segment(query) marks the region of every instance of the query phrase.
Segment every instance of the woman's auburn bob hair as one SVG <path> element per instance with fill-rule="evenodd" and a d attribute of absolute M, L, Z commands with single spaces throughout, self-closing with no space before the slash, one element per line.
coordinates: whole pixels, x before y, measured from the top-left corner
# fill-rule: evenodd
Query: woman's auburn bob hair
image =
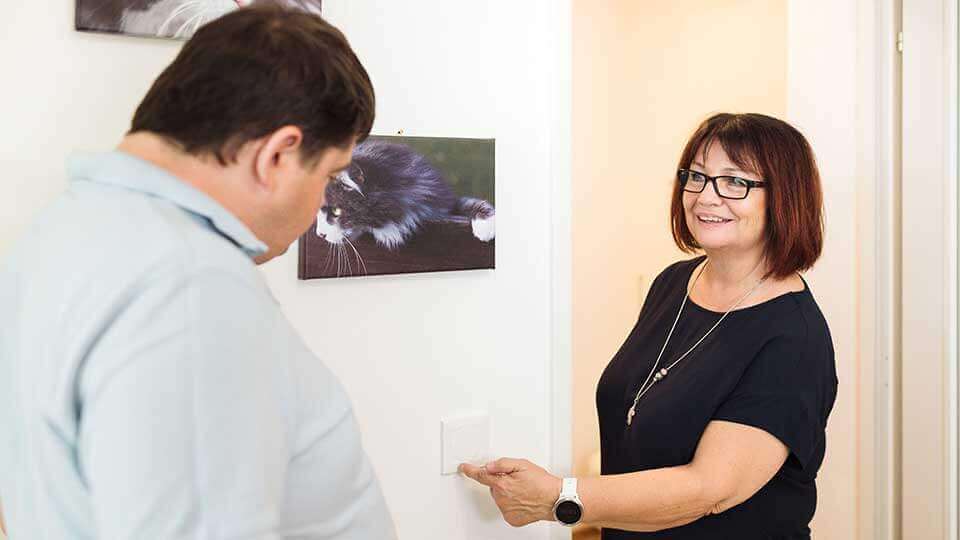
<path fill-rule="evenodd" d="M 769 270 L 768 276 L 783 278 L 811 268 L 821 254 L 824 233 L 821 183 L 815 157 L 809 143 L 799 131 L 782 120 L 761 114 L 739 114 L 721 113 L 710 117 L 699 126 L 685 145 L 679 163 L 679 169 L 689 169 L 696 156 L 704 157 L 712 144 L 719 143 L 731 160 L 741 169 L 757 174 L 764 183 L 766 198 L 766 223 L 764 237 L 764 254 Z M 692 253 L 701 249 L 687 226 L 683 204 L 683 190 L 678 180 L 674 185 L 671 207 L 672 234 L 676 245 L 685 252 Z"/>

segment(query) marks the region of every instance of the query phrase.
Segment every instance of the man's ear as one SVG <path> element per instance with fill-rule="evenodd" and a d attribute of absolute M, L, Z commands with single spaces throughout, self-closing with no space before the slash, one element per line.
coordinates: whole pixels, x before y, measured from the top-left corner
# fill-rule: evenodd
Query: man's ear
<path fill-rule="evenodd" d="M 270 134 L 264 139 L 255 157 L 254 167 L 258 183 L 263 187 L 269 190 L 275 189 L 277 175 L 290 170 L 301 165 L 300 154 L 303 136 L 301 129 L 295 126 L 285 126 Z"/>

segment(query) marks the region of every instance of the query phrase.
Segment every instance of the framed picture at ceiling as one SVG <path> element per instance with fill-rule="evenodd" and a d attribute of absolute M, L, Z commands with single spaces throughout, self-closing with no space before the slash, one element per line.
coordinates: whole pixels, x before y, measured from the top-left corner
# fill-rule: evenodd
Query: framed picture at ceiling
<path fill-rule="evenodd" d="M 187 39 L 202 25 L 238 8 L 253 4 L 278 4 L 320 14 L 321 0 L 76 0 L 75 24 L 77 30 L 126 34 L 136 36 Z"/>
<path fill-rule="evenodd" d="M 324 203 L 313 226 L 299 240 L 298 278 L 306 279 L 495 268 L 495 141 L 491 139 L 398 137 L 374 136 L 355 147 L 352 164 L 327 185 Z"/>

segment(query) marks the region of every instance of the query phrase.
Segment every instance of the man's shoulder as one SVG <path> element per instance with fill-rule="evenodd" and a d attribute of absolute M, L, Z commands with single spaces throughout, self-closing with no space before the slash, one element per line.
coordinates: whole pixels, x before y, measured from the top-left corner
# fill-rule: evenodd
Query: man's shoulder
<path fill-rule="evenodd" d="M 25 279 L 56 288 L 58 284 L 71 287 L 81 284 L 86 287 L 117 291 L 133 283 L 148 284 L 151 279 L 178 275 L 183 277 L 205 273 L 232 276 L 255 287 L 262 286 L 262 281 L 254 263 L 243 251 L 199 217 L 168 201 L 133 191 L 118 189 L 100 189 L 96 186 L 73 187 L 44 210 L 19 239 L 6 258 L 8 268 Z"/>

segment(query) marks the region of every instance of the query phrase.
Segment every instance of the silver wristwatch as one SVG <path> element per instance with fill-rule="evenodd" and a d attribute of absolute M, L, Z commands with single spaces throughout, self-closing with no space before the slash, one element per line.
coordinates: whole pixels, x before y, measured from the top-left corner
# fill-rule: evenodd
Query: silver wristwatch
<path fill-rule="evenodd" d="M 559 496 L 553 508 L 553 513 L 555 518 L 561 525 L 568 526 L 572 526 L 581 521 L 583 512 L 583 505 L 577 493 L 577 478 L 564 478 L 562 482 L 562 488 Z"/>

